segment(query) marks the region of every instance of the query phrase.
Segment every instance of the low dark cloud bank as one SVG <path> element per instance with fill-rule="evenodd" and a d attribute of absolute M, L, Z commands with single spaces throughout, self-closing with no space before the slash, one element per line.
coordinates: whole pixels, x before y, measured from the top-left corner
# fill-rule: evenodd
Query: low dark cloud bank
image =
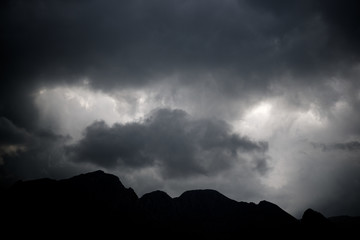
<path fill-rule="evenodd" d="M 151 113 L 149 117 L 140 123 L 116 124 L 110 127 L 102 121 L 96 122 L 86 128 L 84 138 L 77 143 L 67 148 L 68 154 L 72 155 L 74 161 L 87 162 L 106 168 L 124 168 L 135 169 L 154 165 L 160 168 L 165 178 L 175 178 L 200 174 L 213 175 L 230 168 L 236 163 L 246 164 L 242 154 L 255 154 L 255 158 L 252 164 L 254 169 L 261 173 L 266 173 L 267 167 L 266 153 L 268 146 L 266 142 L 254 142 L 249 139 L 230 132 L 230 128 L 225 121 L 204 119 L 195 120 L 185 112 L 181 110 L 160 109 Z"/>
<path fill-rule="evenodd" d="M 17 180 L 22 179 L 30 179 L 48 176 L 59 177 L 66 175 L 77 173 L 76 167 L 72 169 L 69 165 L 63 163 L 64 159 L 64 145 L 70 138 L 70 136 L 64 136 L 56 134 L 50 131 L 42 130 L 38 130 L 30 133 L 24 129 L 15 126 L 12 122 L 5 118 L 0 118 L 0 187 L 5 187 Z"/>
<path fill-rule="evenodd" d="M 0 119 L 0 144 L 24 144 L 27 140 L 29 136 L 29 135 L 24 129 L 20 129 L 18 128 L 10 121 L 6 118 L 2 117 Z"/>
<path fill-rule="evenodd" d="M 343 150 L 341 151 L 360 151 L 360 142 L 358 141 L 350 141 L 352 142 L 338 143 L 327 144 L 319 143 L 313 143 L 311 144 L 315 147 L 313 148 L 319 148 L 323 150 L 321 151 Z"/>

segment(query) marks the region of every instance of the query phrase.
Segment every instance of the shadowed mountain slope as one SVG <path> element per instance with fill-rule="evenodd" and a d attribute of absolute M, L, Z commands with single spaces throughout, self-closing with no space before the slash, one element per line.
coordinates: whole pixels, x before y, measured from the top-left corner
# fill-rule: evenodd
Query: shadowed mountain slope
<path fill-rule="evenodd" d="M 55 231 L 73 231 L 90 233 L 94 231 L 98 232 L 130 234 L 134 237 L 143 235 L 168 236 L 175 233 L 182 236 L 221 237 L 253 232 L 257 235 L 262 234 L 275 234 L 292 230 L 297 231 L 309 227 L 322 229 L 334 225 L 336 221 L 343 223 L 349 221 L 334 218 L 332 222 L 313 210 L 306 210 L 301 221 L 296 219 L 276 205 L 267 201 L 261 201 L 259 204 L 235 201 L 214 190 L 196 190 L 186 191 L 178 197 L 172 198 L 166 193 L 162 191 L 156 191 L 146 194 L 139 198 L 131 188 L 126 188 L 116 176 L 97 171 L 62 180 L 41 179 L 29 181 L 20 181 L 5 191 L 1 203 L 3 215 L 6 220 L 5 226 L 10 229 L 17 228 L 28 228 L 35 231 L 40 228 Z M 357 226 L 355 221 L 351 221 L 353 228 Z"/>

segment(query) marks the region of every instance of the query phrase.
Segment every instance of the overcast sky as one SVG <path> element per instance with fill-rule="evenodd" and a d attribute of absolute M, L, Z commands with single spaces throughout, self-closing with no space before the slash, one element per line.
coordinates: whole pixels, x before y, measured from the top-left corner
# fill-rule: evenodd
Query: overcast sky
<path fill-rule="evenodd" d="M 306 208 L 312 207 L 328 216 L 346 214 L 360 216 L 360 3 L 356 0 L 237 0 L 106 0 L 9 0 L 1 2 L 0 23 L 1 55 L 0 106 L 0 180 L 3 187 L 19 179 L 30 179 L 43 177 L 62 178 L 98 169 L 118 175 L 125 185 L 133 187 L 139 196 L 157 189 L 164 190 L 174 197 L 189 189 L 211 188 L 239 201 L 259 201 L 264 199 L 274 202 L 298 218 Z"/>

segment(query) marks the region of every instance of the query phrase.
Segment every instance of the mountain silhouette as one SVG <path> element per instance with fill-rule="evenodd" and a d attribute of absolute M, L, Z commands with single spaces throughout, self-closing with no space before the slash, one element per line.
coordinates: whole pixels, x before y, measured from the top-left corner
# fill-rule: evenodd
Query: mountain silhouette
<path fill-rule="evenodd" d="M 307 209 L 304 213 L 302 217 L 301 222 L 304 226 L 309 227 L 330 227 L 331 223 L 332 224 L 330 220 L 329 220 L 324 216 L 320 213 L 311 209 Z"/>
<path fill-rule="evenodd" d="M 162 237 L 181 236 L 194 236 L 212 238 L 218 238 L 251 233 L 255 236 L 264 235 L 276 235 L 290 231 L 299 232 L 309 229 L 319 229 L 323 231 L 334 226 L 349 230 L 359 227 L 358 218 L 351 218 L 345 217 L 328 219 L 316 211 L 309 209 L 305 212 L 301 220 L 296 219 L 278 206 L 268 201 L 262 201 L 257 204 L 235 201 L 214 190 L 196 190 L 186 191 L 178 197 L 173 198 L 163 191 L 156 191 L 148 193 L 139 198 L 132 188 L 126 188 L 116 176 L 99 171 L 95 171 L 62 180 L 42 179 L 27 181 L 20 181 L 5 191 L 1 201 L 1 208 L 5 222 L 4 229 L 10 230 L 27 229 L 36 233 L 43 230 L 61 233 L 70 232 L 76 232 L 90 236 L 94 233 L 121 234 L 123 236 L 129 234 L 133 237 L 139 237 L 144 235 Z"/>

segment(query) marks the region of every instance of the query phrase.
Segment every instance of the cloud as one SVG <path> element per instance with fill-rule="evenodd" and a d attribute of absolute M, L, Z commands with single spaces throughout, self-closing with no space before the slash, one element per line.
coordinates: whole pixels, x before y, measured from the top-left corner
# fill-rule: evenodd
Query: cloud
<path fill-rule="evenodd" d="M 17 155 L 18 152 L 22 152 L 26 150 L 25 144 L 29 141 L 30 137 L 30 134 L 26 131 L 17 127 L 10 121 L 6 118 L 2 117 L 0 117 L 0 166 L 4 164 L 4 156 L 12 156 Z"/>
<path fill-rule="evenodd" d="M 5 144 L 21 144 L 25 143 L 28 139 L 29 137 L 29 133 L 25 130 L 17 127 L 8 119 L 4 117 L 0 117 L 0 145 Z"/>
<path fill-rule="evenodd" d="M 353 141 L 349 142 L 341 143 L 325 144 L 317 143 L 313 143 L 314 148 L 321 148 L 323 152 L 324 151 L 342 150 L 343 151 L 359 151 L 360 149 L 360 142 L 358 141 Z"/>
<path fill-rule="evenodd" d="M 360 37 L 360 33 L 358 25 L 360 18 L 358 12 L 359 7 L 360 9 L 360 3 L 355 0 L 351 0 L 346 2 L 333 0 L 329 1 L 321 0 L 319 2 L 319 8 L 320 8 L 324 18 L 328 21 L 334 36 L 338 43 L 342 43 L 344 48 L 348 51 L 359 50 L 359 46 L 358 42 Z"/>
<path fill-rule="evenodd" d="M 174 178 L 201 175 L 213 175 L 228 169 L 237 164 L 249 165 L 263 175 L 268 171 L 266 153 L 268 146 L 266 142 L 255 142 L 231 132 L 229 125 L 224 121 L 208 119 L 194 119 L 184 111 L 180 110 L 159 109 L 154 111 L 141 122 L 122 124 L 115 124 L 110 127 L 102 121 L 96 122 L 86 128 L 83 138 L 77 143 L 68 147 L 68 152 L 76 162 L 89 162 L 99 166 L 111 169 L 121 168 L 138 169 L 153 166 L 158 167 L 165 178 Z"/>
<path fill-rule="evenodd" d="M 293 154 L 294 161 L 291 163 L 297 165 L 293 170 L 292 177 L 287 178 L 288 185 L 282 193 L 288 194 L 286 198 L 300 209 L 304 209 L 308 207 L 315 208 L 329 216 L 341 215 L 359 215 L 360 209 L 357 203 L 360 198 L 359 192 L 355 190 L 360 187 L 360 177 L 359 150 L 331 149 L 323 151 L 322 148 L 315 148 L 309 144 L 307 148 L 304 145 L 302 154 Z"/>
<path fill-rule="evenodd" d="M 288 97 L 296 103 L 308 98 L 324 104 L 329 96 L 301 93 L 306 86 L 321 90 L 333 76 L 349 74 L 357 63 L 356 52 L 347 50 L 350 41 L 355 45 L 358 41 L 346 40 L 355 37 L 356 24 L 347 24 L 347 16 L 355 20 L 356 0 L 350 4 L 334 1 L 301 1 L 290 4 L 285 1 L 247 1 L 243 0 L 209 1 L 195 1 L 161 0 L 153 2 L 143 1 L 61 1 L 36 1 L 28 2 L 15 0 L 1 8 L 2 50 L 6 64 L 2 73 L 0 115 L 27 129 L 38 127 L 39 113 L 33 102 L 35 93 L 42 88 L 77 85 L 82 79 L 87 78 L 91 87 L 111 92 L 115 89 L 144 89 L 165 82 L 170 85 L 169 92 L 185 88 L 196 89 L 189 95 L 192 104 L 199 103 L 197 108 L 204 109 L 214 106 L 215 116 L 219 112 L 230 116 L 243 104 L 268 96 L 290 93 Z M 345 80 L 356 87 L 356 76 Z M 343 9 L 343 13 L 335 14 L 338 8 Z M 276 91 L 285 85 L 283 93 Z M 298 94 L 306 95 L 293 100 Z M 200 94 L 198 89 L 205 88 L 204 92 Z M 206 113 L 212 114 L 211 107 Z M 343 31 L 350 34 L 338 34 Z"/>
<path fill-rule="evenodd" d="M 0 186 L 7 186 L 20 179 L 32 179 L 42 177 L 61 177 L 68 176 L 72 173 L 78 173 L 77 168 L 65 162 L 63 147 L 70 140 L 69 136 L 58 135 L 50 131 L 44 130 L 38 130 L 33 132 L 29 132 L 24 129 L 19 127 L 7 119 L 2 117 L 0 120 Z"/>
<path fill-rule="evenodd" d="M 336 40 L 338 35 L 331 31 L 334 27 L 344 29 L 355 24 L 343 24 L 344 18 L 342 14 L 333 16 L 338 4 L 346 13 L 353 13 L 352 9 L 344 4 L 326 3 L 329 1 L 305 1 L 289 4 L 284 1 L 241 1 L 229 0 L 220 2 L 216 1 L 180 1 L 176 0 L 151 2 L 145 1 L 110 1 L 104 2 L 95 0 L 90 2 L 78 1 L 34 1 L 30 3 L 19 1 L 14 1 L 3 9 L 3 37 L 7 45 L 5 53 L 8 58 L 6 72 L 12 75 L 34 78 L 40 83 L 74 82 L 80 76 L 89 76 L 95 88 L 110 89 L 115 86 L 140 86 L 173 74 L 181 74 L 184 82 L 190 82 L 200 75 L 210 71 L 222 76 L 227 75 L 225 82 L 250 85 L 267 82 L 267 76 L 289 71 L 308 74 L 328 69 L 328 64 L 332 65 L 334 58 L 330 57 L 327 50 L 328 42 L 332 41 L 333 50 L 340 50 L 346 45 Z M 248 77 L 252 76 L 253 80 L 249 81 L 233 76 L 235 73 Z M 349 14 L 353 18 L 357 15 Z"/>

